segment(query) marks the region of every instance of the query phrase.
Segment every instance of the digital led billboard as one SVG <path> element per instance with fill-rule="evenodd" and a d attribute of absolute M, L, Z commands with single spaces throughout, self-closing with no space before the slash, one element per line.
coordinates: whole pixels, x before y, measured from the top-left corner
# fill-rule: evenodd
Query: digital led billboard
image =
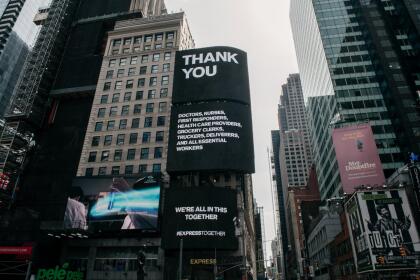
<path fill-rule="evenodd" d="M 381 186 L 385 183 L 385 179 L 375 141 L 370 125 L 366 124 L 365 125 L 353 126 L 335 129 L 333 131 L 333 141 L 342 184 L 344 192 L 349 193 L 353 193 L 355 187 L 363 185 L 377 185 Z"/>
<path fill-rule="evenodd" d="M 350 232 L 352 246 L 358 272 L 363 272 L 375 270 L 394 269 L 402 269 L 415 268 L 417 258 L 420 252 L 420 241 L 419 236 L 407 197 L 406 191 L 402 188 L 397 190 L 389 190 L 366 192 L 357 192 L 346 204 L 346 211 Z"/>
<path fill-rule="evenodd" d="M 201 170 L 238 170 L 251 173 L 255 171 L 252 131 L 252 125 L 251 114 L 249 106 L 237 103 L 229 102 L 207 102 L 180 106 L 173 106 L 171 114 L 170 131 L 169 140 L 167 170 L 169 172 L 200 171 Z"/>
<path fill-rule="evenodd" d="M 103 231 L 110 230 L 157 230 L 160 198 L 160 183 L 151 176 L 138 179 L 117 177 L 111 178 L 76 178 L 73 182 L 74 186 L 69 193 L 65 214 L 64 221 L 65 228 L 88 229 L 99 230 Z"/>
<path fill-rule="evenodd" d="M 206 48 L 194 49 L 176 52 L 176 57 L 174 73 L 173 98 L 172 99 L 173 104 L 192 102 L 222 100 L 236 101 L 250 105 L 250 96 L 247 61 L 247 56 L 244 51 L 230 47 L 210 47 Z"/>
<path fill-rule="evenodd" d="M 166 249 L 174 249 L 179 248 L 181 238 L 183 241 L 183 248 L 190 249 L 212 249 L 216 248 L 236 250 L 238 245 L 235 235 L 235 230 L 234 219 L 237 214 L 236 190 L 216 187 L 201 187 L 179 188 L 173 187 L 165 190 L 165 199 L 162 232 L 162 247 Z"/>

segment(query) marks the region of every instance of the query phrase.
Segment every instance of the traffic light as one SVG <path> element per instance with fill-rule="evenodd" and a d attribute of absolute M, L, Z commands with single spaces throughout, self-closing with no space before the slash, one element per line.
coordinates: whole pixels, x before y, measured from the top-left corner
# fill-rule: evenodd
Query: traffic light
<path fill-rule="evenodd" d="M 402 246 L 400 247 L 399 248 L 399 252 L 401 256 L 406 256 L 406 252 L 404 247 Z"/>
<path fill-rule="evenodd" d="M 385 264 L 385 260 L 384 256 L 380 256 L 377 258 L 377 262 L 382 265 Z"/>

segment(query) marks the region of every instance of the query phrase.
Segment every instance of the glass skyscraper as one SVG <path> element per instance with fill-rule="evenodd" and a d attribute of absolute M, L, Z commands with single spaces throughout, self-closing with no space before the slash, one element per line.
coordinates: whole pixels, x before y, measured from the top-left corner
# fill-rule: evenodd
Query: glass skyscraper
<path fill-rule="evenodd" d="M 417 140 L 415 132 L 418 115 L 412 101 L 415 100 L 415 88 L 402 85 L 403 76 L 397 76 L 405 64 L 389 61 L 383 58 L 394 54 L 385 48 L 389 45 L 399 53 L 405 49 L 374 37 L 373 30 L 381 30 L 377 27 L 370 29 L 370 24 L 383 24 L 375 16 L 385 19 L 389 14 L 393 1 L 307 0 L 291 0 L 290 15 L 298 62 L 306 105 L 314 159 L 316 163 L 321 196 L 322 200 L 342 193 L 338 167 L 331 138 L 332 129 L 339 126 L 367 122 L 372 126 L 385 175 L 389 174 L 404 163 L 404 154 L 409 149 L 416 149 L 415 145 L 405 144 L 406 139 L 413 139 L 414 144 Z M 406 116 L 399 116 L 411 111 L 411 122 L 405 131 L 400 132 L 401 122 L 407 123 Z M 397 31 L 388 27 L 382 35 L 390 40 L 396 38 Z M 398 102 L 406 98 L 407 108 L 403 109 Z M 394 7 L 398 16 L 405 12 Z M 407 78 L 407 83 L 415 84 L 415 78 L 411 81 Z M 395 71 L 388 77 L 385 71 Z M 375 4 L 375 11 L 368 10 Z M 413 52 L 413 59 L 419 55 Z"/>

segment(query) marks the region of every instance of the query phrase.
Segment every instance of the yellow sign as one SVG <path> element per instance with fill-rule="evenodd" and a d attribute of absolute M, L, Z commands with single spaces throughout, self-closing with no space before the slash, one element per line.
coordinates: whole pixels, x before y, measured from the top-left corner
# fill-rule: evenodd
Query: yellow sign
<path fill-rule="evenodd" d="M 190 259 L 190 264 L 193 265 L 215 265 L 216 263 L 216 259 Z"/>

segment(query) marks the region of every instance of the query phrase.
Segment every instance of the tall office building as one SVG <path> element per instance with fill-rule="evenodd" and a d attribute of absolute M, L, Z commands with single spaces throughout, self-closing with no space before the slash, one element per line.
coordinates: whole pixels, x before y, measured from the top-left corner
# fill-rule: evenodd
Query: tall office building
<path fill-rule="evenodd" d="M 346 0 L 326 1 L 314 1 L 292 0 L 290 10 L 290 17 L 303 89 L 308 108 L 308 115 L 314 159 L 316 164 L 322 200 L 342 193 L 338 167 L 332 142 L 331 132 L 333 127 L 364 122 L 369 122 L 372 127 L 384 171 L 386 176 L 403 164 L 405 154 L 412 151 L 419 152 L 419 128 L 418 101 L 419 79 L 419 49 L 418 6 L 412 1 L 350 1 Z"/>
<path fill-rule="evenodd" d="M 150 172 L 158 173 L 165 171 L 167 154 L 170 108 L 172 91 L 175 50 L 192 49 L 194 45 L 184 14 L 182 13 L 163 16 L 151 19 L 137 19 L 129 21 L 118 22 L 113 31 L 109 33 L 108 42 L 92 107 L 78 170 L 77 176 L 116 175 L 124 174 L 129 175 Z"/>
<path fill-rule="evenodd" d="M 280 98 L 279 112 L 280 136 L 281 140 L 280 149 L 280 164 L 282 184 L 284 188 L 293 187 L 306 186 L 309 171 L 312 160 L 308 127 L 306 117 L 305 106 L 300 79 L 299 74 L 290 74 L 286 84 L 282 85 L 282 94 Z"/>
<path fill-rule="evenodd" d="M 31 49 L 39 29 L 33 22 L 34 17 L 40 7 L 48 3 L 48 0 L 9 0 L 0 2 L 0 117 L 2 117 L 9 103 L 15 87 L 25 62 L 25 60 Z"/>

